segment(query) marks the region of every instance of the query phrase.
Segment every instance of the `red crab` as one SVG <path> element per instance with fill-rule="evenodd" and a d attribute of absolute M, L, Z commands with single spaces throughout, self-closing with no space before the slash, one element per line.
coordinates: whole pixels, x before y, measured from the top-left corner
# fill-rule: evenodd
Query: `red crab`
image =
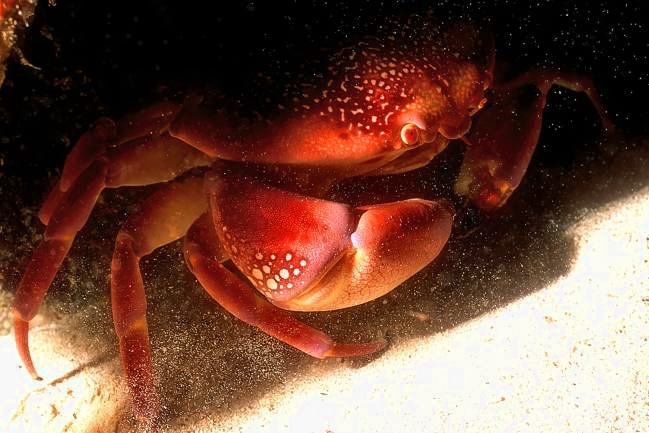
<path fill-rule="evenodd" d="M 32 376 L 38 378 L 28 347 L 29 321 L 34 317 L 77 232 L 82 228 L 103 188 L 164 183 L 130 215 L 117 236 L 111 269 L 112 312 L 124 369 L 138 419 L 144 429 L 157 430 L 159 402 L 154 383 L 146 315 L 145 291 L 138 264 L 140 259 L 161 246 L 183 237 L 186 263 L 208 293 L 234 316 L 315 357 L 345 357 L 374 353 L 386 345 L 382 340 L 353 345 L 334 342 L 327 335 L 293 318 L 287 311 L 320 311 L 344 308 L 367 302 L 389 292 L 435 259 L 451 234 L 454 212 L 450 202 L 415 199 L 355 208 L 325 199 L 329 187 L 349 177 L 400 173 L 426 165 L 455 138 L 466 142 L 464 161 L 454 190 L 487 212 L 502 206 L 521 181 L 536 145 L 547 93 L 554 84 L 587 93 L 606 128 L 612 128 L 589 79 L 544 70 L 527 73 L 506 84 L 493 84 L 494 54 L 491 38 L 470 25 L 458 25 L 441 31 L 430 19 L 413 16 L 385 27 L 378 37 L 365 38 L 332 55 L 322 73 L 280 89 L 281 100 L 266 99 L 260 93 L 278 85 L 261 79 L 252 93 L 270 115 L 247 117 L 222 107 L 207 113 L 196 99 L 180 104 L 165 101 L 116 122 L 101 118 L 79 140 L 66 160 L 61 179 L 47 198 L 38 216 L 47 227 L 42 241 L 35 250 L 16 293 L 14 313 L 16 343 L 23 362 Z M 521 102 L 518 88 L 531 83 L 539 89 L 532 101 Z M 241 273 L 235 274 L 222 264 L 230 260 Z"/>

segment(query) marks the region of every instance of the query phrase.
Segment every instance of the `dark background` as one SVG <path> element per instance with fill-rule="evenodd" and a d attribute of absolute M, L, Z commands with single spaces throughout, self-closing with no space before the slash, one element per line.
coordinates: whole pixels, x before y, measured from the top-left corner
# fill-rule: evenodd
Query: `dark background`
<path fill-rule="evenodd" d="M 498 59 L 508 74 L 543 65 L 591 75 L 618 132 L 613 136 L 603 136 L 597 117 L 585 96 L 555 89 L 549 99 L 539 145 L 526 179 L 507 206 L 485 222 L 469 238 L 455 237 L 438 261 L 386 298 L 389 302 L 360 307 L 353 312 L 335 312 L 328 315 L 304 315 L 308 320 L 347 341 L 350 327 L 356 330 L 353 338 L 366 339 L 376 331 L 401 339 L 440 331 L 533 291 L 569 270 L 573 245 L 561 231 L 573 219 L 554 217 L 563 213 L 578 217 L 586 210 L 625 196 L 649 184 L 649 176 L 637 167 L 647 167 L 649 53 L 646 24 L 649 8 L 644 1 L 475 1 L 230 1 L 208 6 L 195 2 L 146 1 L 121 3 L 58 0 L 54 6 L 41 1 L 34 19 L 17 44 L 26 59 L 38 69 L 20 64 L 16 55 L 9 61 L 7 76 L 0 92 L 0 281 L 12 292 L 43 229 L 34 214 L 57 178 L 70 147 L 91 122 L 101 116 L 117 117 L 165 97 L 181 101 L 184 94 L 214 88 L 234 98 L 259 70 L 286 68 L 287 72 L 356 36 L 370 33 L 381 17 L 429 11 L 443 22 L 473 20 L 489 26 L 494 34 Z M 245 358 L 247 353 L 229 354 L 233 363 L 249 362 L 251 370 L 264 362 L 276 362 L 269 376 L 245 378 L 246 387 L 230 384 L 227 393 L 220 394 L 213 377 L 192 369 L 197 381 L 216 388 L 190 391 L 182 383 L 167 387 L 166 403 L 172 411 L 198 404 L 190 394 L 197 391 L 207 406 L 220 399 L 235 404 L 280 382 L 294 355 L 291 349 L 236 324 L 216 321 L 205 312 L 218 310 L 181 267 L 180 251 L 176 244 L 142 264 L 147 281 L 163 281 L 167 290 L 149 290 L 154 350 L 166 344 L 177 358 L 168 365 L 157 365 L 163 389 L 184 362 L 208 363 L 209 347 L 200 355 L 192 336 L 206 331 L 237 346 L 245 338 L 273 346 L 277 350 L 264 361 Z M 102 346 L 117 350 L 111 335 L 107 291 L 109 262 L 116 229 L 134 203 L 148 191 L 121 190 L 104 194 L 86 229 L 81 232 L 47 299 L 63 314 L 78 312 L 89 304 L 97 305 L 104 329 L 89 338 L 107 338 Z M 389 179 L 389 192 L 398 197 L 433 197 L 439 194 L 426 181 L 440 173 L 455 173 L 460 146 L 453 145 L 448 153 L 426 169 Z M 418 323 L 407 315 L 408 309 L 432 315 L 430 322 Z M 506 277 L 506 288 L 494 294 L 490 284 Z M 171 317 L 178 319 L 171 330 L 163 323 Z M 233 329 L 244 337 L 223 337 Z M 358 196 L 370 194 L 359 186 Z"/>

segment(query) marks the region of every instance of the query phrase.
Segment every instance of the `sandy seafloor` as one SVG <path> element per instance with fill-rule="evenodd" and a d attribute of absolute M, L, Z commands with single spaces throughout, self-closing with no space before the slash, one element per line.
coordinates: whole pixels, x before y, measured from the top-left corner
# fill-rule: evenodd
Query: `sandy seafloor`
<path fill-rule="evenodd" d="M 491 218 L 468 238 L 452 242 L 439 261 L 381 300 L 345 311 L 301 316 L 340 339 L 361 340 L 384 335 L 392 342 L 386 351 L 373 359 L 360 361 L 314 360 L 234 320 L 200 292 L 200 288 L 183 272 L 179 256 L 171 253 L 143 265 L 150 284 L 151 309 L 149 315 L 160 390 L 163 397 L 165 427 L 170 432 L 399 432 L 649 432 L 649 161 L 646 142 L 638 141 L 604 162 L 596 161 L 577 169 L 567 186 L 549 190 L 556 207 L 522 218 L 521 208 L 546 199 L 538 183 L 525 184 L 499 218 Z M 3 380 L 0 389 L 0 432 L 134 432 L 106 298 L 53 298 L 33 322 L 31 345 L 43 382 L 33 382 L 19 364 L 11 334 L 0 337 Z M 179 264 L 164 275 L 152 270 L 163 260 Z M 9 312 L 10 292 L 1 290 L 3 311 Z M 563 174 L 533 171 L 533 177 Z"/>

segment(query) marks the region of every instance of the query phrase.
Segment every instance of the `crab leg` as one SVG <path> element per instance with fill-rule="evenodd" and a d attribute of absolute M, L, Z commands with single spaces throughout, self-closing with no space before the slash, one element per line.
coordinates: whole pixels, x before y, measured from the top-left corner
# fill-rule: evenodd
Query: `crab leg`
<path fill-rule="evenodd" d="M 211 161 L 207 156 L 181 141 L 166 135 L 151 135 L 127 142 L 116 147 L 111 147 L 112 141 L 103 141 L 115 136 L 118 132 L 106 130 L 117 126 L 107 120 L 98 123 L 79 140 L 80 150 L 66 161 L 66 168 L 70 174 L 58 183 L 48 197 L 39 214 L 41 221 L 47 225 L 43 240 L 35 250 L 17 289 L 13 310 L 16 342 L 19 354 L 32 378 L 39 379 L 29 352 L 28 339 L 29 321 L 35 316 L 46 293 L 71 246 L 76 234 L 85 224 L 102 190 L 107 187 L 114 188 L 127 185 L 144 185 L 166 181 L 193 167 L 205 165 Z"/>
<path fill-rule="evenodd" d="M 187 265 L 211 297 L 239 319 L 292 346 L 316 358 L 361 356 L 373 353 L 383 348 L 387 344 L 383 340 L 354 344 L 337 343 L 324 333 L 301 322 L 283 310 L 275 306 L 258 294 L 240 278 L 225 268 L 219 261 L 224 255 L 222 247 L 214 248 L 221 245 L 213 226 L 211 217 L 206 213 L 192 225 L 187 234 L 184 248 Z"/>
<path fill-rule="evenodd" d="M 79 176 L 79 180 L 68 191 L 56 210 L 51 216 L 42 241 L 34 251 L 29 263 L 17 290 L 13 310 L 16 345 L 21 358 L 31 376 L 35 379 L 41 380 L 36 371 L 29 351 L 28 340 L 29 321 L 35 316 L 42 301 L 52 281 L 69 250 L 75 235 L 85 223 L 101 191 L 104 187 L 104 180 L 107 170 L 106 161 L 100 160 L 93 163 Z"/>
<path fill-rule="evenodd" d="M 111 267 L 111 298 L 114 325 L 119 341 L 122 363 L 133 400 L 134 412 L 143 427 L 155 428 L 159 407 L 158 397 L 155 389 L 146 315 L 146 297 L 142 278 L 139 268 L 139 260 L 154 250 L 183 236 L 192 222 L 207 210 L 207 206 L 202 187 L 203 183 L 202 177 L 191 177 L 183 181 L 175 181 L 165 185 L 147 199 L 135 213 L 131 215 L 118 234 Z"/>
<path fill-rule="evenodd" d="M 80 174 L 95 160 L 106 154 L 108 145 L 113 146 L 118 146 L 141 137 L 146 137 L 161 132 L 179 109 L 178 105 L 168 102 L 161 102 L 141 111 L 124 117 L 117 123 L 108 118 L 99 118 L 92 126 L 77 142 L 66 160 L 60 182 L 60 189 L 65 192 Z"/>
<path fill-rule="evenodd" d="M 590 78 L 583 76 L 566 74 L 545 70 L 527 72 L 513 81 L 495 87 L 496 94 L 492 99 L 493 106 L 479 113 L 471 131 L 464 139 L 467 144 L 464 160 L 455 188 L 457 194 L 466 196 L 479 207 L 485 210 L 493 210 L 503 205 L 522 180 L 537 145 L 541 129 L 543 112 L 550 89 L 555 85 L 586 94 L 599 115 L 604 130 L 613 130 L 613 124 L 605 113 L 599 97 Z M 535 85 L 539 91 L 531 99 L 528 94 L 522 92 L 521 87 L 526 85 Z M 510 119 L 511 125 L 503 127 L 503 119 Z"/>

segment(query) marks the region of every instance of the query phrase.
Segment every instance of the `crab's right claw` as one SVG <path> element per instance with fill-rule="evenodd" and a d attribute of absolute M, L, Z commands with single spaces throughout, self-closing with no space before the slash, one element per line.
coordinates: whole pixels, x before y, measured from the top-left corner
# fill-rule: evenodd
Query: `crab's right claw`
<path fill-rule="evenodd" d="M 471 131 L 464 138 L 467 148 L 460 174 L 455 185 L 455 192 L 459 195 L 465 196 L 477 206 L 486 211 L 494 210 L 504 205 L 512 193 L 519 185 L 527 169 L 538 142 L 542 124 L 542 118 L 548 92 L 555 85 L 583 93 L 589 98 L 599 117 L 604 130 L 611 131 L 615 128 L 604 110 L 599 97 L 589 77 L 576 75 L 565 74 L 555 71 L 539 70 L 529 72 L 512 81 L 495 87 L 490 106 L 476 114 Z M 536 86 L 536 93 L 530 95 L 523 86 Z"/>

